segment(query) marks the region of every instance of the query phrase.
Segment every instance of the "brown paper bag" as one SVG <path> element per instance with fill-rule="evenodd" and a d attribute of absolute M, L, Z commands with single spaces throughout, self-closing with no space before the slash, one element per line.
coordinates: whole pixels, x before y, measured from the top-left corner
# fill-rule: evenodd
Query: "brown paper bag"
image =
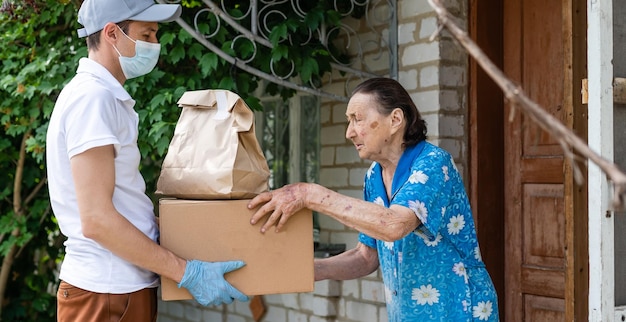
<path fill-rule="evenodd" d="M 266 160 L 255 136 L 254 113 L 237 94 L 226 90 L 199 90 L 185 92 L 178 102 L 182 110 L 166 155 L 157 184 L 157 194 L 185 199 L 243 199 L 252 198 L 260 193 L 268 190 L 269 169 Z"/>

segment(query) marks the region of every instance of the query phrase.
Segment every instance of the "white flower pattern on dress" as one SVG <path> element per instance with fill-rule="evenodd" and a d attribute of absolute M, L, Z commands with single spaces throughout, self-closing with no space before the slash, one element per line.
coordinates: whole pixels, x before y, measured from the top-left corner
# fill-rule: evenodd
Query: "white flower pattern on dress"
<path fill-rule="evenodd" d="M 415 184 L 417 183 L 426 184 L 429 178 L 423 171 L 419 170 L 420 171 L 413 171 L 411 175 L 408 180 L 409 183 Z"/>
<path fill-rule="evenodd" d="M 394 242 L 384 242 L 385 249 L 386 248 L 390 250 L 393 250 L 394 246 Z"/>
<path fill-rule="evenodd" d="M 438 244 L 442 239 L 442 235 L 438 233 L 434 240 L 431 241 L 429 237 L 421 231 L 416 229 L 415 234 L 422 238 L 425 244 L 430 247 L 434 247 L 438 245 Z"/>
<path fill-rule="evenodd" d="M 474 251 L 474 255 L 475 259 L 482 261 L 482 257 L 481 252 L 479 246 L 476 246 Z"/>
<path fill-rule="evenodd" d="M 455 263 L 453 267 L 453 271 L 458 275 L 464 278 L 466 284 L 467 282 L 468 284 L 468 277 L 467 272 L 463 263 L 461 262 L 457 263 Z"/>
<path fill-rule="evenodd" d="M 418 200 L 414 201 L 409 201 L 409 208 L 414 211 L 418 218 L 422 223 L 427 223 L 428 213 L 428 211 L 424 203 Z"/>
<path fill-rule="evenodd" d="M 451 217 L 450 221 L 447 225 L 449 235 L 457 235 L 465 226 L 465 221 L 462 215 L 459 214 L 459 215 Z"/>
<path fill-rule="evenodd" d="M 412 291 L 412 300 L 416 300 L 418 304 L 423 305 L 432 305 L 439 302 L 439 298 L 440 294 L 436 288 L 433 288 L 431 284 L 426 285 L 422 285 L 418 290 L 418 288 L 414 288 Z"/>
<path fill-rule="evenodd" d="M 367 171 L 366 175 L 367 179 L 371 179 L 370 178 L 374 171 L 374 169 L 377 163 L 376 162 L 372 162 L 372 163 Z"/>
<path fill-rule="evenodd" d="M 478 305 L 474 306 L 473 309 L 473 317 L 475 318 L 479 318 L 479 320 L 488 320 L 492 313 L 493 311 L 492 304 L 491 300 L 486 302 L 479 302 Z"/>
<path fill-rule="evenodd" d="M 378 205 L 384 206 L 384 199 L 383 201 L 382 196 L 381 198 L 380 196 L 376 198 L 373 202 Z"/>
<path fill-rule="evenodd" d="M 444 176 L 444 180 L 446 183 L 449 179 L 448 171 L 448 167 L 444 165 L 443 167 L 442 165 L 442 169 Z"/>

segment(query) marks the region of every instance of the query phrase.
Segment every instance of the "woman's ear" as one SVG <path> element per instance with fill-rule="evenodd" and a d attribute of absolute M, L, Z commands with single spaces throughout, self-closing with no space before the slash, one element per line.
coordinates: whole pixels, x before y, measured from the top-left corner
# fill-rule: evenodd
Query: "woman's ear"
<path fill-rule="evenodd" d="M 400 108 L 395 108 L 391 113 L 391 115 L 392 127 L 396 128 L 400 128 L 403 124 L 405 120 L 404 113 L 402 109 Z"/>

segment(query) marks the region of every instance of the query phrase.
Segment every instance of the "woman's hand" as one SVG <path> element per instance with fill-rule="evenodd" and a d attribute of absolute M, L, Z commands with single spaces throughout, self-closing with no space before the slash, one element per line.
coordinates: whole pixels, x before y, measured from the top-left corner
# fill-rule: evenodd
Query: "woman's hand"
<path fill-rule="evenodd" d="M 253 209 L 264 203 L 253 215 L 250 222 L 253 226 L 261 219 L 269 214 L 269 216 L 264 224 L 261 228 L 261 232 L 264 233 L 272 226 L 276 225 L 276 233 L 283 227 L 290 217 L 302 209 L 306 207 L 306 198 L 312 184 L 304 183 L 294 183 L 269 192 L 265 192 L 257 196 L 250 201 L 248 205 L 248 209 Z"/>

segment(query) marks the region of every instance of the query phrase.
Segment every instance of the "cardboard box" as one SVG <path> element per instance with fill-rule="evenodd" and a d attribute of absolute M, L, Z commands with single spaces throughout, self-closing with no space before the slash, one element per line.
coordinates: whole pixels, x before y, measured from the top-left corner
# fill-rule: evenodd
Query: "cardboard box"
<path fill-rule="evenodd" d="M 243 260 L 246 264 L 243 268 L 226 274 L 226 280 L 246 295 L 256 295 L 286 293 L 307 292 L 314 291 L 312 214 L 310 210 L 302 210 L 291 218 L 278 234 L 272 228 L 264 234 L 260 233 L 261 223 L 250 225 L 250 219 L 254 211 L 247 209 L 248 200 L 198 200 L 160 199 L 159 204 L 160 228 L 160 244 L 185 259 L 197 259 L 207 261 Z M 179 289 L 174 281 L 166 278 L 161 278 L 161 296 L 163 300 L 177 300 L 192 299 L 191 294 L 184 288 Z"/>

